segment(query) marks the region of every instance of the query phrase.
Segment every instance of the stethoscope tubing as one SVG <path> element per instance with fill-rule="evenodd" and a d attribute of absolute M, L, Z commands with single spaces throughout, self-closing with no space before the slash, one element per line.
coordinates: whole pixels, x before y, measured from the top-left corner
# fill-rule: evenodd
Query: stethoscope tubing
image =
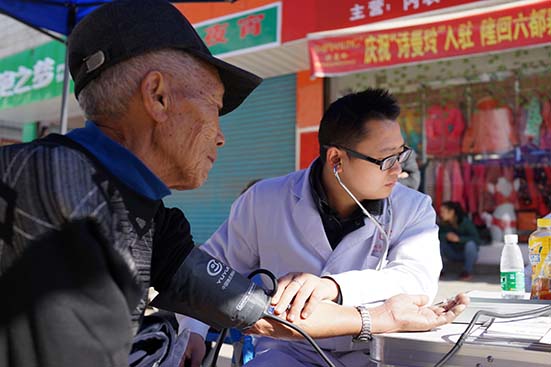
<path fill-rule="evenodd" d="M 389 234 L 385 231 L 382 224 L 368 212 L 365 208 L 355 196 L 347 187 L 342 181 L 339 175 L 337 166 L 334 166 L 333 172 L 339 184 L 358 206 L 362 210 L 363 214 L 367 216 L 369 220 L 373 223 L 382 235 L 384 239 L 384 249 L 376 267 L 376 270 L 381 270 L 388 254 L 390 242 Z M 392 213 L 390 200 L 388 197 L 386 201 L 387 208 L 389 211 L 390 218 L 389 219 L 389 233 L 392 226 Z M 372 243 L 372 252 L 375 239 Z M 376 236 L 373 237 L 376 239 Z"/>

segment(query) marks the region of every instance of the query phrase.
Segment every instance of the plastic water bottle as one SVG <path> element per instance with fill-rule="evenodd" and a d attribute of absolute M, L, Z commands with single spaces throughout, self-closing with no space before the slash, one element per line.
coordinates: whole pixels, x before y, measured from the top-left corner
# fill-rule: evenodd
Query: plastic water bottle
<path fill-rule="evenodd" d="M 518 235 L 514 234 L 506 234 L 504 237 L 505 244 L 501 255 L 500 266 L 502 297 L 510 299 L 523 299 L 525 293 L 524 270 L 524 264 L 522 254 L 518 244 Z"/>

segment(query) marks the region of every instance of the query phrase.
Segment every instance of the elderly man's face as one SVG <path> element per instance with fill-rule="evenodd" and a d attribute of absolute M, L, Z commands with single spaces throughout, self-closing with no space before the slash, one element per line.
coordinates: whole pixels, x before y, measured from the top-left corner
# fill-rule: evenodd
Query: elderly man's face
<path fill-rule="evenodd" d="M 171 79 L 171 108 L 169 112 L 169 130 L 165 137 L 166 141 L 163 145 L 166 155 L 170 161 L 170 166 L 173 171 L 170 175 L 173 179 L 168 183 L 171 188 L 183 190 L 197 188 L 205 182 L 212 167 L 217 157 L 217 148 L 224 146 L 224 137 L 219 124 L 219 111 L 222 107 L 224 88 L 216 70 L 208 65 L 197 63 L 197 67 L 193 71 L 192 75 L 183 75 L 181 80 Z"/>

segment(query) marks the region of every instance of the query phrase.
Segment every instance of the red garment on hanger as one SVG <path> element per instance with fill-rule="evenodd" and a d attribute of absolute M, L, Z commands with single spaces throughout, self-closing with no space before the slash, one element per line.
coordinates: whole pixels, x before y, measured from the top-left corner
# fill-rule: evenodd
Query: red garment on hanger
<path fill-rule="evenodd" d="M 427 108 L 428 117 L 425 121 L 425 128 L 427 141 L 426 148 L 427 154 L 442 157 L 447 157 L 457 155 L 461 153 L 461 139 L 465 126 L 464 118 L 459 108 L 450 104 L 444 106 L 437 104 Z"/>
<path fill-rule="evenodd" d="M 452 185 L 451 186 L 451 200 L 457 202 L 461 204 L 462 208 L 466 208 L 466 202 L 464 192 L 464 182 L 462 174 L 460 165 L 458 161 L 454 159 L 448 162 L 448 169 L 450 173 Z"/>
<path fill-rule="evenodd" d="M 473 213 L 477 211 L 476 202 L 476 196 L 475 192 L 476 186 L 474 180 L 472 176 L 471 164 L 466 161 L 461 163 L 462 169 L 462 174 L 463 180 L 466 184 L 464 186 L 464 191 L 465 195 L 466 203 L 465 207 L 467 212 Z"/>
<path fill-rule="evenodd" d="M 443 198 L 444 176 L 444 164 L 440 162 L 437 162 L 435 168 L 436 177 L 435 188 L 435 199 L 434 197 L 435 208 L 439 211 L 441 206 L 443 202 Z"/>

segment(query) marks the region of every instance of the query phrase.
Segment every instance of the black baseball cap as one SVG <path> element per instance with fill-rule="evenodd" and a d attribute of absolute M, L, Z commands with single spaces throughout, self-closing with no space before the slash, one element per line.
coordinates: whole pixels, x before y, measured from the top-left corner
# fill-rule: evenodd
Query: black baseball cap
<path fill-rule="evenodd" d="M 184 50 L 216 67 L 225 89 L 222 108 L 220 115 L 226 114 L 237 108 L 260 83 L 262 79 L 256 75 L 214 57 L 210 52 L 191 24 L 178 9 L 165 0 L 117 0 L 101 6 L 88 15 L 75 26 L 68 39 L 68 51 L 69 69 L 75 84 L 75 94 L 77 98 L 82 89 L 92 80 L 96 78 L 106 69 L 120 62 L 147 52 L 168 48 Z"/>

